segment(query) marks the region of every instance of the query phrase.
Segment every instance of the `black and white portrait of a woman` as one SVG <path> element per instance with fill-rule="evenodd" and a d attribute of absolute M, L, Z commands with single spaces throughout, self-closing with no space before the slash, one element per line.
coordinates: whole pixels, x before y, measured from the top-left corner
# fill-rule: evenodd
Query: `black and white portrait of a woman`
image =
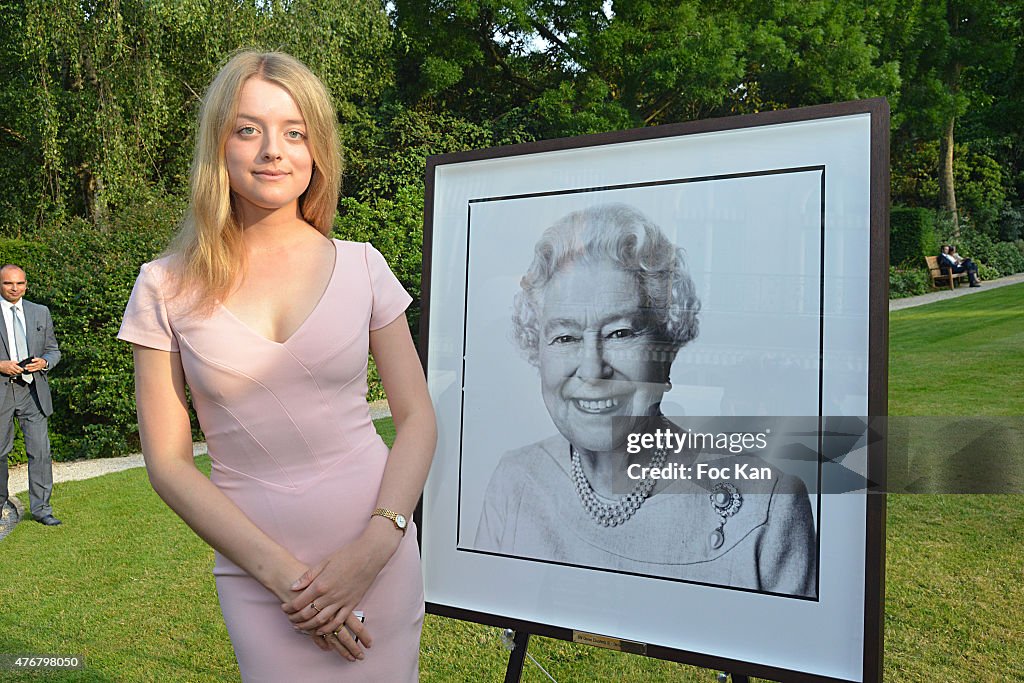
<path fill-rule="evenodd" d="M 627 448 L 628 434 L 675 428 L 662 404 L 673 385 L 673 364 L 700 336 L 705 324 L 700 291 L 687 265 L 686 252 L 637 206 L 623 202 L 598 202 L 564 214 L 543 231 L 516 291 L 510 293 L 511 325 L 504 337 L 534 371 L 531 381 L 550 421 L 540 430 L 550 435 L 527 443 L 505 443 L 482 496 L 474 534 L 467 536 L 461 548 L 526 559 L 791 596 L 816 597 L 816 526 L 804 481 L 752 455 L 745 458 L 769 469 L 771 477 L 713 487 L 694 480 L 630 477 L 638 468 L 694 467 L 699 463 L 729 465 L 736 454 L 697 448 Z"/>

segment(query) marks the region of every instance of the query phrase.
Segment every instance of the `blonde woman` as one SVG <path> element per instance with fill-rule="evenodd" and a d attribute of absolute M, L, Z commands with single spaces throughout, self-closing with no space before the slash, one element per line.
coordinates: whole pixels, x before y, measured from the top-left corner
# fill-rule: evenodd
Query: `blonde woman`
<path fill-rule="evenodd" d="M 178 238 L 167 255 L 142 267 L 118 337 L 133 344 L 140 434 L 150 481 L 163 500 L 217 552 L 214 571 L 222 610 L 244 681 L 416 680 L 419 640 L 424 608 L 416 533 L 409 519 L 423 487 L 435 444 L 434 415 L 403 312 L 411 300 L 373 246 L 328 239 L 336 207 L 342 164 L 333 108 L 323 85 L 304 65 L 286 54 L 246 52 L 232 58 L 211 83 L 202 103 L 191 181 L 191 204 Z M 390 453 L 373 428 L 365 399 L 367 348 L 375 358 L 393 412 L 397 436 Z M 186 386 L 205 434 L 213 464 L 209 480 L 193 466 Z"/>

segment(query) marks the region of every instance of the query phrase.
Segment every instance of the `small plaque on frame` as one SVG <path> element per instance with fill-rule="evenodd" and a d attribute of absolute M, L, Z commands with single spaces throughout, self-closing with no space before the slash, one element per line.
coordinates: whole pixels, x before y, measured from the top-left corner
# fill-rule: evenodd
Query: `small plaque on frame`
<path fill-rule="evenodd" d="M 616 638 L 573 630 L 573 642 L 634 654 L 646 655 L 646 644 L 644 643 Z"/>

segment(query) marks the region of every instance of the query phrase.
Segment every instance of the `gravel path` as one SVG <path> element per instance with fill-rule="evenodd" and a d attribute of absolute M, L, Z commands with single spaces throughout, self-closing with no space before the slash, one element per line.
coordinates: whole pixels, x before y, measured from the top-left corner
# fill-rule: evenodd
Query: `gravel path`
<path fill-rule="evenodd" d="M 980 287 L 972 288 L 964 284 L 957 286 L 954 290 L 942 289 L 918 296 L 889 300 L 889 310 L 891 311 L 918 306 L 941 300 L 960 297 L 992 289 L 1024 282 L 1024 274 L 1018 274 L 994 280 L 983 281 Z"/>
<path fill-rule="evenodd" d="M 53 462 L 53 477 L 54 483 L 87 479 L 113 472 L 144 466 L 143 456 L 138 454 L 121 457 L 105 458 L 64 462 Z M 11 497 L 27 490 L 27 464 L 10 467 L 9 488 Z M 371 418 L 375 420 L 384 417 L 391 416 L 386 400 L 370 403 Z M 208 453 L 206 443 L 195 443 L 192 450 L 196 456 Z"/>
<path fill-rule="evenodd" d="M 144 466 L 143 457 L 140 453 L 121 457 L 104 458 L 63 462 L 53 461 L 53 480 L 55 484 L 68 481 L 84 480 L 105 474 Z M 11 495 L 26 491 L 28 487 L 27 482 L 27 464 L 21 464 L 10 468 L 9 486 Z M 193 452 L 195 456 L 206 454 L 206 443 L 194 443 Z"/>

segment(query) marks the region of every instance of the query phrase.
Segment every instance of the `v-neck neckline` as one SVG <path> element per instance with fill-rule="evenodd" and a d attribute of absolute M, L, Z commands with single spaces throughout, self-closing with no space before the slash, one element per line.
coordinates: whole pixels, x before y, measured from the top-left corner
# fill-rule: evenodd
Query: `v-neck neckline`
<path fill-rule="evenodd" d="M 218 308 L 239 325 L 253 335 L 273 345 L 282 347 L 286 346 L 298 336 L 316 314 L 333 286 L 338 268 L 339 256 L 338 240 L 331 239 L 334 250 L 334 260 L 328 281 L 316 302 L 305 318 L 291 333 L 284 341 L 278 341 L 261 334 L 240 318 L 221 302 L 217 304 Z"/>

